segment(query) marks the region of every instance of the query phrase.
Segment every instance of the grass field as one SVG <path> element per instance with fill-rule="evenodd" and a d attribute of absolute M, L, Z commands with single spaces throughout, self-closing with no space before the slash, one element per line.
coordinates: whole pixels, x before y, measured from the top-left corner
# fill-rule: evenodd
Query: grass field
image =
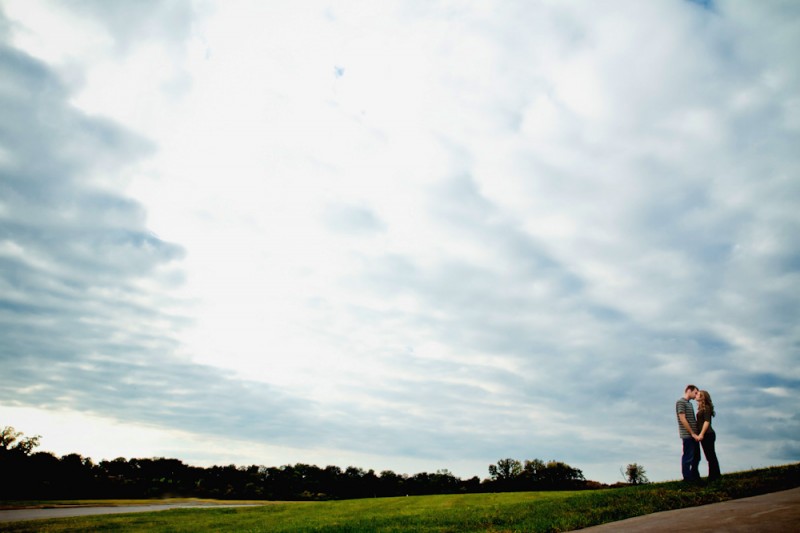
<path fill-rule="evenodd" d="M 260 504 L 287 503 L 285 502 L 268 502 L 257 500 L 224 500 L 196 498 L 171 498 L 167 499 L 161 498 L 155 499 L 98 499 L 76 500 L 24 500 L 8 501 L 0 500 L 0 510 L 50 508 L 68 507 L 127 506 L 141 505 L 176 504 L 180 503 L 191 504 Z"/>
<path fill-rule="evenodd" d="M 413 531 L 417 532 L 522 531 L 539 532 L 566 531 L 654 512 L 712 503 L 800 486 L 800 464 L 728 474 L 713 484 L 691 486 L 678 482 L 652 484 L 634 487 L 574 492 L 533 492 L 427 496 L 319 502 L 274 502 L 258 507 L 207 509 L 185 509 L 125 515 L 70 518 L 1 524 L 2 531 L 154 531 L 341 532 L 390 532 Z"/>

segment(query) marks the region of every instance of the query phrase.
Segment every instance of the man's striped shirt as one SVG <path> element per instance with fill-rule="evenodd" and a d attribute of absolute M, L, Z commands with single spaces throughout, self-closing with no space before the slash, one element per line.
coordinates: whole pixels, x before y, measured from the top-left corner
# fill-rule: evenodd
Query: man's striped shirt
<path fill-rule="evenodd" d="M 692 436 L 680 421 L 680 414 L 684 413 L 689 424 L 693 429 L 696 434 L 697 430 L 697 424 L 693 407 L 690 401 L 684 398 L 680 398 L 676 403 L 676 415 L 678 420 L 679 432 L 681 438 L 689 438 Z"/>

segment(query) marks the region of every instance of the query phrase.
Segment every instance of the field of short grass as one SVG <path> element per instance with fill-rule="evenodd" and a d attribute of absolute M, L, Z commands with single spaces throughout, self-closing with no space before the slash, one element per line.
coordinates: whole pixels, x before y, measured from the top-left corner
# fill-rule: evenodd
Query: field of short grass
<path fill-rule="evenodd" d="M 712 503 L 792 488 L 800 486 L 800 463 L 792 465 L 729 474 L 713 484 L 694 485 L 672 482 L 604 490 L 571 492 L 530 492 L 427 496 L 319 502 L 273 502 L 257 507 L 206 509 L 184 509 L 140 514 L 71 518 L 2 524 L 3 531 L 156 531 L 345 532 L 393 532 L 410 531 L 421 532 L 518 531 L 541 532 L 567 531 L 654 512 Z"/>
<path fill-rule="evenodd" d="M 107 507 L 144 505 L 173 504 L 195 504 L 199 505 L 206 504 L 257 504 L 286 503 L 284 502 L 266 502 L 258 500 L 224 500 L 197 498 L 154 498 L 152 499 L 96 499 L 74 500 L 0 500 L 0 510 L 19 509 L 55 508 L 66 507 Z"/>

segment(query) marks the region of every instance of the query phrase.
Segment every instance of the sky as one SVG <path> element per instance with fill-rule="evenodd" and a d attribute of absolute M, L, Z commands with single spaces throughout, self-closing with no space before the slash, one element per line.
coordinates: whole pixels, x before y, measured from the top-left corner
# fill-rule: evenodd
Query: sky
<path fill-rule="evenodd" d="M 506 457 L 563 461 L 601 482 L 623 481 L 620 469 L 636 461 L 653 481 L 679 479 L 681 446 L 673 406 L 689 382 L 709 391 L 716 406 L 717 450 L 723 473 L 800 461 L 800 61 L 800 4 L 793 1 L 336 1 L 0 0 L 0 425 L 42 437 L 40 449 L 101 459 L 166 456 L 194 464 L 355 466 L 410 474 L 447 469 L 458 476 L 488 478 L 488 465 Z"/>

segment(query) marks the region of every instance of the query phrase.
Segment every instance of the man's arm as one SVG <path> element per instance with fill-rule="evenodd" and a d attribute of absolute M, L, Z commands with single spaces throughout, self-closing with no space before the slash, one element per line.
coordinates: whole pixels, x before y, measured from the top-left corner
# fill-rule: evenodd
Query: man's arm
<path fill-rule="evenodd" d="M 685 413 L 679 413 L 679 419 L 680 423 L 684 426 L 693 438 L 696 438 L 697 436 L 695 431 L 688 422 Z"/>

